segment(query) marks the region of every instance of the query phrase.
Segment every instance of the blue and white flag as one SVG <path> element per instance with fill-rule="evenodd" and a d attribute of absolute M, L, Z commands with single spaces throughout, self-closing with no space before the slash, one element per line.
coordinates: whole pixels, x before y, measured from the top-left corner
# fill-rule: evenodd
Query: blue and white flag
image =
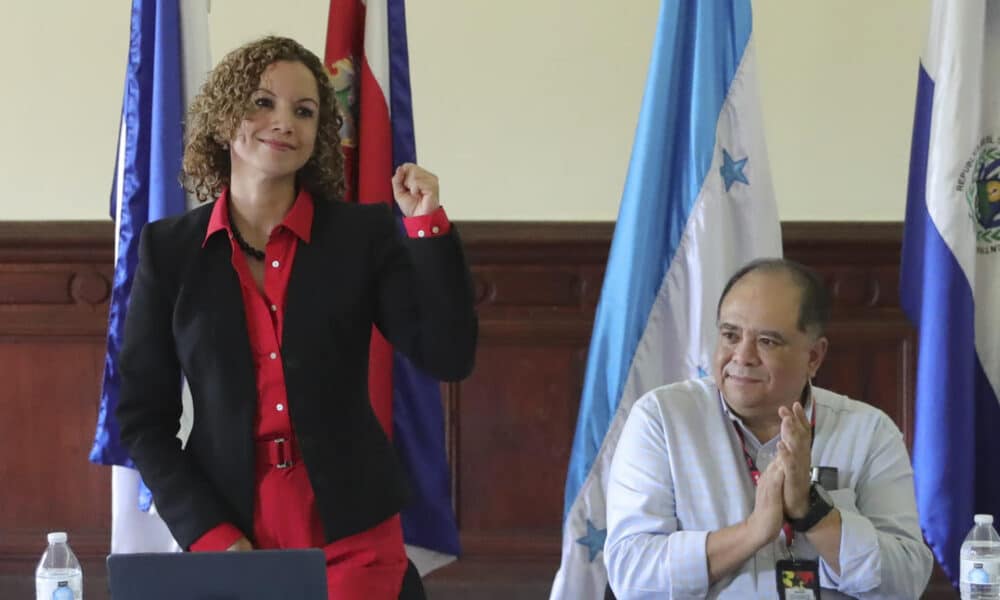
<path fill-rule="evenodd" d="M 188 201 L 179 180 L 183 150 L 183 120 L 188 102 L 206 76 L 209 66 L 207 13 L 209 0 L 132 0 L 130 40 L 110 213 L 115 222 L 115 267 L 99 419 L 90 461 L 112 466 L 112 553 L 167 551 L 179 549 L 162 520 L 150 507 L 149 495 L 119 439 L 118 425 L 114 418 L 120 384 L 117 360 L 123 337 L 129 296 L 138 259 L 139 234 L 145 223 L 184 212 Z M 185 438 L 190 426 L 190 413 L 188 409 L 178 434 Z"/>
<path fill-rule="evenodd" d="M 742 265 L 755 258 L 782 255 L 780 228 L 769 172 L 758 99 L 749 0 L 663 0 L 638 127 L 596 317 L 566 487 L 562 561 L 551 592 L 551 599 L 581 600 L 603 598 L 607 577 L 603 557 L 607 476 L 619 435 L 634 401 L 650 388 L 710 373 L 716 334 L 716 304 L 727 279 Z"/>
<path fill-rule="evenodd" d="M 923 533 L 952 583 L 958 584 L 960 547 L 978 512 L 1000 517 L 1000 479 L 995 470 L 1000 451 L 1000 193 L 1000 2 L 993 0 L 935 0 L 932 5 L 930 32 L 919 71 L 901 271 L 900 302 L 919 333 L 913 461 L 917 504 Z"/>

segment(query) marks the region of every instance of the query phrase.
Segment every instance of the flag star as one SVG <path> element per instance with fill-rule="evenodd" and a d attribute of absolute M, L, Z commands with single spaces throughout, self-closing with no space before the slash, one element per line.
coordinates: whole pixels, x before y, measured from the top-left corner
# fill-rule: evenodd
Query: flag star
<path fill-rule="evenodd" d="M 587 528 L 587 534 L 577 539 L 576 542 L 587 547 L 589 554 L 589 561 L 593 562 L 597 556 L 603 549 L 607 535 L 607 529 L 597 529 L 588 518 L 586 522 Z"/>
<path fill-rule="evenodd" d="M 740 182 L 744 184 L 750 184 L 743 170 L 748 160 L 747 156 L 739 160 L 734 160 L 728 152 L 723 148 L 723 164 L 720 168 L 720 173 L 724 180 L 726 191 L 728 191 L 734 182 Z"/>

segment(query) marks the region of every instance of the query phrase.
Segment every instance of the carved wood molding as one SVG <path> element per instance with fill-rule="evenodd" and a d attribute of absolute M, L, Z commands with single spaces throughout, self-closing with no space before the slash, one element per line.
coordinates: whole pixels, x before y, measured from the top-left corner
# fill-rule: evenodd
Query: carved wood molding
<path fill-rule="evenodd" d="M 109 221 L 0 221 L 0 264 L 41 262 L 102 263 L 112 264 L 114 253 L 114 224 Z"/>
<path fill-rule="evenodd" d="M 508 577 L 534 581 L 542 588 L 554 573 L 560 554 L 562 491 L 592 325 L 615 225 L 607 222 L 469 222 L 457 222 L 474 276 L 480 321 L 480 343 L 476 370 L 470 380 L 442 386 L 446 425 L 446 445 L 452 471 L 452 497 L 459 520 L 465 559 L 429 578 L 432 585 L 462 582 L 463 590 L 499 591 Z M 13 358 L 32 351 L 37 369 L 47 370 L 49 357 L 58 355 L 62 360 L 59 398 L 39 398 L 0 390 L 0 409 L 43 410 L 74 422 L 66 426 L 82 431 L 71 448 L 53 448 L 48 451 L 81 454 L 93 427 L 113 268 L 113 225 L 109 222 L 64 222 L 0 222 L 0 349 Z M 901 425 L 908 442 L 912 441 L 912 410 L 916 340 L 899 307 L 898 270 L 902 223 L 789 222 L 782 225 L 785 255 L 815 268 L 823 275 L 835 298 L 831 358 L 820 374 L 820 383 L 862 399 L 871 397 Z M 45 534 L 0 516 L 0 575 L 21 572 L 38 560 Z M 68 506 L 51 508 L 75 528 L 73 547 L 91 569 L 99 569 L 110 535 L 106 514 L 82 515 Z M 107 473 L 61 457 L 47 461 L 77 488 L 108 495 L 91 501 L 110 504 Z M 12 386 L 35 387 L 44 375 L 17 373 Z M 21 460 L 6 475 L 27 481 L 29 465 Z M 26 512 L 41 520 L 48 509 L 34 507 Z M 8 447 L 0 440 L 0 453 L 24 452 L 23 448 Z M 504 573 L 477 588 L 485 573 Z M 10 443 L 27 444 L 25 435 L 15 435 Z M 70 390 L 76 390 L 73 403 L 65 402 Z M 0 598 L 6 594 L 0 578 Z"/>

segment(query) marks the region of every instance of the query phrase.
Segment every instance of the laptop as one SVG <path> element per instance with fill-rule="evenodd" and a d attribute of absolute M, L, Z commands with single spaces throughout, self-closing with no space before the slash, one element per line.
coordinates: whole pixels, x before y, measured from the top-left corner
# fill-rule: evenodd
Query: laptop
<path fill-rule="evenodd" d="M 261 550 L 244 552 L 111 554 L 107 557 L 107 562 L 111 600 L 327 600 L 327 588 L 324 553 L 318 549 L 296 550 Z"/>

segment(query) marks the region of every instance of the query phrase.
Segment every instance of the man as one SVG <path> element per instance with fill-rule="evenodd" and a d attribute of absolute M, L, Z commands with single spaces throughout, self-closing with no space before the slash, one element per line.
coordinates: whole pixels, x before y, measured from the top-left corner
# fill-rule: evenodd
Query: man
<path fill-rule="evenodd" d="M 823 590 L 823 598 L 917 598 L 923 592 L 932 569 L 932 556 L 922 540 L 915 505 L 912 471 L 901 433 L 887 415 L 873 407 L 810 385 L 828 350 L 824 333 L 831 301 L 819 277 L 801 265 L 779 258 L 750 262 L 730 279 L 722 294 L 717 313 L 719 338 L 711 377 L 656 388 L 637 401 L 625 425 L 612 463 L 607 498 L 607 537 L 605 549 L 610 585 L 620 600 L 643 598 L 779 598 L 776 570 L 784 571 L 792 558 L 810 565 Z"/>

